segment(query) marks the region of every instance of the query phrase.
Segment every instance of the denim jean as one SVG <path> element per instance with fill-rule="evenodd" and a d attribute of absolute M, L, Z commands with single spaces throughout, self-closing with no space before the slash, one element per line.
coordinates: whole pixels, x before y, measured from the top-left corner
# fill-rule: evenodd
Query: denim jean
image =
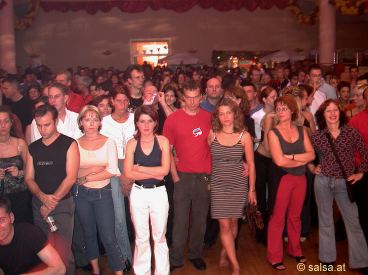
<path fill-rule="evenodd" d="M 113 204 L 110 183 L 108 185 L 102 188 L 89 188 L 82 186 L 74 186 L 73 190 L 73 194 L 76 207 L 76 212 L 82 225 L 86 246 L 86 255 L 89 261 L 90 260 L 98 258 L 99 254 L 99 250 L 97 236 L 97 229 L 107 254 L 110 268 L 114 271 L 118 271 L 123 270 L 122 255 L 115 236 L 115 227 L 114 208 Z"/>
<path fill-rule="evenodd" d="M 323 262 L 336 262 L 336 248 L 332 205 L 334 199 L 335 199 L 344 221 L 348 240 L 349 260 L 349 264 L 350 268 L 362 268 L 368 266 L 368 250 L 366 241 L 361 227 L 359 223 L 358 214 L 356 203 L 351 203 L 348 197 L 345 181 L 344 179 L 337 178 L 320 175 L 316 175 L 314 184 L 316 201 L 318 209 L 319 229 L 319 259 Z"/>
<path fill-rule="evenodd" d="M 132 257 L 131 248 L 128 235 L 125 211 L 125 207 L 124 196 L 121 189 L 120 181 L 118 177 L 113 177 L 111 180 L 112 197 L 114 206 L 115 220 L 115 233 L 117 241 L 123 256 L 124 266 L 128 260 L 132 264 Z"/>

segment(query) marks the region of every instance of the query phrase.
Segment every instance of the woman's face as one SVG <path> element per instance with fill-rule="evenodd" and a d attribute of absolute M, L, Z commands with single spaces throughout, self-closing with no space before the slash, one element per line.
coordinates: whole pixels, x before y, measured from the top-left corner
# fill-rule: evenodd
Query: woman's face
<path fill-rule="evenodd" d="M 143 135 L 146 135 L 153 134 L 154 129 L 156 125 L 156 123 L 149 115 L 145 114 L 141 114 L 136 124 L 139 132 Z"/>
<path fill-rule="evenodd" d="M 31 88 L 29 91 L 29 99 L 32 100 L 36 100 L 39 96 L 40 98 L 40 92 L 39 90 L 35 88 Z"/>
<path fill-rule="evenodd" d="M 117 75 L 112 75 L 111 80 L 111 81 L 113 84 L 117 84 L 119 81 L 119 79 Z"/>
<path fill-rule="evenodd" d="M 183 84 L 185 81 L 185 75 L 183 74 L 179 74 L 178 79 L 178 84 Z"/>
<path fill-rule="evenodd" d="M 273 108 L 274 106 L 274 102 L 277 98 L 277 92 L 274 90 L 272 90 L 269 95 L 265 98 L 263 99 L 266 106 L 267 104 L 268 106 Z"/>
<path fill-rule="evenodd" d="M 350 88 L 348 87 L 342 87 L 339 92 L 340 98 L 344 101 L 349 101 L 350 95 Z"/>
<path fill-rule="evenodd" d="M 165 99 L 166 103 L 168 106 L 172 106 L 176 101 L 175 93 L 172 91 L 170 90 L 166 92 L 165 95 Z"/>
<path fill-rule="evenodd" d="M 333 103 L 330 103 L 327 107 L 324 112 L 324 117 L 327 125 L 332 124 L 334 124 L 339 123 L 339 119 L 340 113 L 338 106 Z"/>
<path fill-rule="evenodd" d="M 11 119 L 8 113 L 4 112 L 0 112 L 0 135 L 2 136 L 6 135 L 5 136 L 10 134 L 10 130 L 12 125 Z"/>
<path fill-rule="evenodd" d="M 234 124 L 234 113 L 229 106 L 220 106 L 218 110 L 218 117 L 220 122 L 223 127 L 226 126 L 230 126 Z"/>
<path fill-rule="evenodd" d="M 112 108 L 111 107 L 108 99 L 104 99 L 100 102 L 99 102 L 97 107 L 102 117 L 104 117 L 111 114 L 112 110 Z"/>
<path fill-rule="evenodd" d="M 282 103 L 278 103 L 275 110 L 278 118 L 280 122 L 291 121 L 292 112 L 291 111 L 287 105 Z"/>
<path fill-rule="evenodd" d="M 94 133 L 98 132 L 98 130 L 101 124 L 99 117 L 96 112 L 92 111 L 87 111 L 83 117 L 81 121 L 81 124 L 85 133 Z"/>

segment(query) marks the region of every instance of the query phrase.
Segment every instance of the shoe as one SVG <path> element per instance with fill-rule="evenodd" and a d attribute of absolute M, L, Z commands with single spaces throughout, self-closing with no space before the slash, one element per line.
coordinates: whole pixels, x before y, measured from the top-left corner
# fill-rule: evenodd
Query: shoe
<path fill-rule="evenodd" d="M 174 266 L 176 265 L 170 265 L 170 272 L 172 272 L 176 269 L 179 268 L 181 268 L 185 265 L 180 265 Z"/>
<path fill-rule="evenodd" d="M 282 271 L 287 269 L 286 268 L 284 264 L 282 263 L 284 262 L 281 262 L 277 263 L 271 264 L 274 269 L 278 271 Z"/>
<path fill-rule="evenodd" d="M 302 255 L 300 256 L 295 256 L 295 258 L 298 264 L 299 263 L 306 263 L 307 261 L 306 257 Z"/>
<path fill-rule="evenodd" d="M 195 268 L 199 270 L 205 270 L 206 268 L 206 264 L 203 260 L 202 258 L 196 258 L 194 259 L 190 259 L 190 261 Z"/>

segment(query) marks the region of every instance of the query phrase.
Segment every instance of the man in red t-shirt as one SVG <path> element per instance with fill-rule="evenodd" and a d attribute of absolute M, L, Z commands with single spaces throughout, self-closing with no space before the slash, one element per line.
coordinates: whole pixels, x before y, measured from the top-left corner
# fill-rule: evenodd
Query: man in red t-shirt
<path fill-rule="evenodd" d="M 355 186 L 355 196 L 357 207 L 358 205 L 359 220 L 366 239 L 368 243 L 368 199 L 367 201 L 368 195 L 368 175 L 366 172 L 363 179 L 359 184 Z M 363 96 L 366 103 L 366 109 L 357 114 L 350 119 L 349 124 L 352 127 L 358 130 L 358 131 L 362 136 L 367 146 L 368 146 L 368 84 L 362 84 L 365 85 Z M 359 155 L 358 157 L 358 163 L 360 160 Z"/>
<path fill-rule="evenodd" d="M 172 247 L 170 254 L 170 258 L 171 270 L 183 266 L 184 262 L 184 249 L 187 239 L 189 224 L 190 225 L 189 258 L 194 267 L 200 270 L 206 269 L 206 265 L 201 256 L 203 247 L 207 216 L 209 205 L 209 176 L 211 172 L 211 159 L 209 146 L 207 140 L 211 124 L 211 114 L 205 111 L 200 108 L 200 102 L 202 97 L 199 83 L 193 81 L 189 81 L 183 86 L 184 94 L 184 108 L 177 111 L 172 114 L 166 119 L 164 127 L 164 135 L 168 138 L 176 153 L 176 163 L 172 160 L 172 165 L 171 172 L 174 183 L 174 221 Z M 191 217 L 191 222 L 189 223 L 189 217 Z"/>

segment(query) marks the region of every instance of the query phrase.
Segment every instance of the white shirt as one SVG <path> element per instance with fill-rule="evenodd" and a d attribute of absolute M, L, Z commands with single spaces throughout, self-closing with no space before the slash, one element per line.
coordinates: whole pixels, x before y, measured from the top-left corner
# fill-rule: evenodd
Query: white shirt
<path fill-rule="evenodd" d="M 120 123 L 114 120 L 111 115 L 104 117 L 102 121 L 102 128 L 100 132 L 104 135 L 114 140 L 117 146 L 118 155 L 118 159 L 125 159 L 125 148 L 126 144 L 133 136 L 135 132 L 134 115 L 133 113 L 129 113 L 129 116 L 126 122 Z"/>
<path fill-rule="evenodd" d="M 251 118 L 253 118 L 255 127 L 256 142 L 260 140 L 261 138 L 262 127 L 261 123 L 266 113 L 265 112 L 262 107 L 262 109 L 258 110 L 258 111 L 251 115 Z"/>
<path fill-rule="evenodd" d="M 78 116 L 78 114 L 69 110 L 66 109 L 66 114 L 64 120 L 64 121 L 58 119 L 57 128 L 58 132 L 74 139 L 78 139 L 79 138 L 83 135 L 78 126 L 77 120 Z M 34 118 L 31 124 L 31 135 L 30 139 L 31 143 L 41 138 L 41 134 L 39 132 L 36 123 Z"/>
<path fill-rule="evenodd" d="M 320 106 L 327 98 L 326 94 L 323 92 L 319 90 L 317 90 L 314 94 L 312 104 L 310 106 L 310 110 L 313 115 L 313 117 Z"/>

